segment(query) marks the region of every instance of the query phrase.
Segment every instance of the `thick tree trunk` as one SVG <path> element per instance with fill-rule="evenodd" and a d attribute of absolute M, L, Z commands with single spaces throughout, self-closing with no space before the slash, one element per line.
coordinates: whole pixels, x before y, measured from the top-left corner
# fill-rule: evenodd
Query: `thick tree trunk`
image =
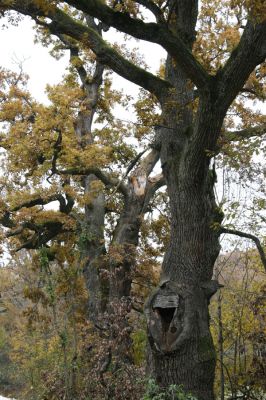
<path fill-rule="evenodd" d="M 122 211 L 115 230 L 112 242 L 110 246 L 108 254 L 109 274 L 109 282 L 108 313 L 108 317 L 112 323 L 109 323 L 110 335 L 113 345 L 112 353 L 116 360 L 117 368 L 124 368 L 124 364 L 133 363 L 132 352 L 132 341 L 131 337 L 132 327 L 129 325 L 127 316 L 131 309 L 131 301 L 130 294 L 131 290 L 132 278 L 136 262 L 136 247 L 138 243 L 140 224 L 141 226 L 141 206 L 142 200 L 131 194 L 133 193 L 128 193 L 128 197 L 124 201 L 124 208 Z"/>
<path fill-rule="evenodd" d="M 210 400 L 214 398 L 213 389 L 215 366 L 215 352 L 209 328 L 208 303 L 211 296 L 220 287 L 216 281 L 212 281 L 213 267 L 220 250 L 219 241 L 219 232 L 217 228 L 221 223 L 222 215 L 217 208 L 213 190 L 215 179 L 215 171 L 209 167 L 210 161 L 209 151 L 213 149 L 220 122 L 209 100 L 203 99 L 199 105 L 197 114 L 193 119 L 190 110 L 182 110 L 183 117 L 180 123 L 180 113 L 174 118 L 174 109 L 168 114 L 164 113 L 164 118 L 172 129 L 172 133 L 164 132 L 164 139 L 161 143 L 161 160 L 168 191 L 171 216 L 170 221 L 171 232 L 169 246 L 163 261 L 160 288 L 150 299 L 146 308 L 148 319 L 148 329 L 154 361 L 154 372 L 156 380 L 164 387 L 173 384 L 182 385 L 186 391 L 193 393 L 200 400 Z M 203 130 L 212 133 L 205 138 L 211 138 L 202 143 L 198 139 L 198 133 Z M 207 113 L 208 108 L 213 112 Z"/>
<path fill-rule="evenodd" d="M 215 352 L 209 326 L 208 304 L 211 296 L 220 287 L 216 281 L 212 281 L 213 267 L 220 250 L 217 227 L 223 218 L 216 207 L 213 189 L 216 172 L 210 169 L 210 160 L 221 125 L 222 118 L 215 108 L 214 100 L 207 94 L 201 94 L 197 114 L 193 115 L 191 104 L 194 95 L 193 88 L 184 73 L 168 57 L 166 65 L 167 78 L 175 88 L 162 103 L 162 118 L 168 128 L 164 128 L 159 132 L 160 154 L 163 172 L 167 185 L 171 215 L 170 222 L 171 233 L 169 245 L 163 261 L 160 285 L 146 303 L 146 312 L 148 323 L 148 334 L 151 347 L 153 365 L 151 369 L 156 380 L 163 387 L 173 384 L 182 385 L 185 391 L 191 392 L 200 400 L 214 400 L 213 388 L 215 368 Z M 191 47 L 195 37 L 195 24 L 197 12 L 197 2 L 189 1 L 189 8 L 187 2 L 180 0 L 176 6 L 173 5 L 173 28 L 181 32 L 184 41 Z"/>
<path fill-rule="evenodd" d="M 160 287 L 156 293 L 151 297 L 147 305 L 149 335 L 154 361 L 155 378 L 159 384 L 165 387 L 171 384 L 182 384 L 185 390 L 192 393 L 200 400 L 213 400 L 213 386 L 215 366 L 215 352 L 209 328 L 208 305 L 209 299 L 219 286 L 215 281 L 211 281 L 213 265 L 219 252 L 218 235 L 214 228 L 217 221 L 213 199 L 212 189 L 207 173 L 202 181 L 197 182 L 194 178 L 190 180 L 181 173 L 177 177 L 177 171 L 182 171 L 181 167 L 174 166 L 165 173 L 168 183 L 171 212 L 171 237 L 168 250 L 165 256 L 162 268 L 162 277 Z"/>
<path fill-rule="evenodd" d="M 83 182 L 85 194 L 90 196 L 90 201 L 85 207 L 84 219 L 81 223 L 80 246 L 80 261 L 82 265 L 89 295 L 88 306 L 88 317 L 94 321 L 101 319 L 105 311 L 114 311 L 122 298 L 129 299 L 131 289 L 132 275 L 136 261 L 136 248 L 138 244 L 141 222 L 150 199 L 153 195 L 158 182 L 148 182 L 148 178 L 159 158 L 158 151 L 152 150 L 143 158 L 130 176 L 127 185 L 123 183 L 124 187 L 123 209 L 117 223 L 107 257 L 106 254 L 104 233 L 105 211 L 105 200 L 103 192 L 95 194 L 93 188 L 93 183 L 98 180 L 93 174 L 86 176 Z M 92 124 L 97 104 L 104 67 L 97 62 L 93 77 L 89 79 L 85 70 L 82 66 L 76 67 L 83 85 L 85 110 L 79 113 L 74 125 L 77 138 L 81 148 L 94 142 L 92 131 Z M 71 51 L 71 57 L 78 57 L 78 51 L 74 47 Z M 88 17 L 88 24 L 94 24 L 93 20 Z"/>

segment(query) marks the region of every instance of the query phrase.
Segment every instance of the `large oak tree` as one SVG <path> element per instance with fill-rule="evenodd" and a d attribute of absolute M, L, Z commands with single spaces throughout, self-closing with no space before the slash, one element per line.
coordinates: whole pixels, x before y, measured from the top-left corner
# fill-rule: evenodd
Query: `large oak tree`
<path fill-rule="evenodd" d="M 266 54 L 266 32 L 265 7 L 262 2 L 224 1 L 224 11 L 218 9 L 216 17 L 212 7 L 208 12 L 208 2 L 201 2 L 206 14 L 198 22 L 198 2 L 194 0 L 152 1 L 148 0 L 103 2 L 99 0 L 53 2 L 16 0 L 0 2 L 3 12 L 11 10 L 32 17 L 44 31 L 44 41 L 52 35 L 59 38 L 62 48 L 70 50 L 71 58 L 82 84 L 83 103 L 73 125 L 78 144 L 62 140 L 63 131 L 71 130 L 64 103 L 47 111 L 39 108 L 21 94 L 21 101 L 28 104 L 28 113 L 21 122 L 28 129 L 37 129 L 41 136 L 42 126 L 38 126 L 38 114 L 44 112 L 51 121 L 51 129 L 57 140 L 44 136 L 43 143 L 50 143 L 49 149 L 44 149 L 44 154 L 33 154 L 31 161 L 43 166 L 49 160 L 50 180 L 59 177 L 63 192 L 31 197 L 25 201 L 6 208 L 1 217 L 2 224 L 9 229 L 9 237 L 19 236 L 22 248 L 37 248 L 45 245 L 67 229 L 71 231 L 75 195 L 68 190 L 70 179 L 77 178 L 88 195 L 95 191 L 80 222 L 81 240 L 80 255 L 90 295 L 88 307 L 90 316 L 96 323 L 103 310 L 116 308 L 115 303 L 130 296 L 131 284 L 131 270 L 134 265 L 142 219 L 156 190 L 166 183 L 170 210 L 170 238 L 163 262 L 160 285 L 147 301 L 146 310 L 150 348 L 149 366 L 152 374 L 161 385 L 180 384 L 200 400 L 214 399 L 213 388 L 215 364 L 215 353 L 209 327 L 208 304 L 211 296 L 220 285 L 212 279 L 214 264 L 220 250 L 219 238 L 222 233 L 240 234 L 255 240 L 265 267 L 266 262 L 262 246 L 254 236 L 222 227 L 223 211 L 216 205 L 214 190 L 216 175 L 211 163 L 213 157 L 221 151 L 225 142 L 262 135 L 265 131 L 265 124 L 229 133 L 225 131 L 225 119 L 228 111 L 239 94 L 244 92 L 259 98 L 263 97 L 258 80 L 248 81 L 255 69 L 260 80 L 266 75 L 262 65 Z M 127 171 L 127 175 L 141 158 L 139 166 L 133 170 L 127 183 L 105 169 L 98 159 L 101 151 L 92 132 L 92 123 L 98 101 L 103 74 L 106 67 L 144 89 L 159 106 L 160 115 L 155 124 L 150 154 L 137 156 Z M 160 75 L 155 75 L 126 57 L 121 50 L 106 41 L 110 26 L 134 38 L 158 44 L 168 53 Z M 108 249 L 104 245 L 104 233 L 103 229 L 106 206 L 104 191 L 94 189 L 100 182 L 122 195 L 122 208 Z M 65 220 L 35 219 L 34 223 L 20 215 L 16 220 L 12 216 L 21 210 L 46 204 L 52 201 L 59 201 L 59 212 L 65 215 Z M 96 57 L 94 73 L 89 76 L 79 55 L 85 51 L 92 51 Z M 163 175 L 148 178 L 160 157 Z M 76 146 L 73 160 L 68 159 L 67 147 Z M 105 270 L 108 250 L 108 284 L 100 269 Z M 66 118 L 57 122 L 56 109 Z M 2 144 L 7 150 L 11 143 L 7 141 Z M 86 156 L 94 161 L 86 163 Z M 56 103 L 56 92 L 51 96 Z"/>

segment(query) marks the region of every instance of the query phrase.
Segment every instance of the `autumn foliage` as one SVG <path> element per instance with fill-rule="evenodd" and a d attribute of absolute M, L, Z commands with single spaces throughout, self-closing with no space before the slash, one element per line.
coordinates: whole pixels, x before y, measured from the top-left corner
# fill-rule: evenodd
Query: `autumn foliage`
<path fill-rule="evenodd" d="M 0 11 L 10 24 L 17 24 L 24 13 L 36 21 L 35 40 L 44 45 L 57 60 L 65 53 L 70 54 L 69 65 L 61 82 L 46 88 L 47 102 L 42 103 L 33 98 L 27 87 L 28 77 L 20 65 L 17 72 L 0 68 L 0 106 L 1 188 L 0 211 L 2 255 L 9 259 L 0 270 L 0 392 L 26 400 L 146 399 L 193 398 L 192 393 L 184 394 L 182 386 L 171 386 L 162 394 L 161 388 L 147 379 L 152 367 L 145 361 L 148 345 L 143 307 L 146 299 L 159 282 L 162 260 L 172 236 L 169 194 L 166 189 L 166 163 L 177 172 L 184 153 L 179 158 L 163 161 L 162 143 L 173 134 L 175 127 L 169 127 L 170 122 L 181 125 L 188 116 L 196 121 L 201 105 L 202 81 L 212 82 L 221 77 L 230 57 L 234 58 L 248 18 L 256 26 L 263 26 L 266 9 L 263 1 L 218 0 L 201 1 L 194 39 L 180 28 L 183 43 L 192 43 L 184 59 L 193 57 L 192 70 L 182 89 L 170 85 L 171 74 L 183 61 L 163 59 L 154 74 L 148 73 L 149 63 L 131 43 L 128 37 L 133 20 L 149 33 L 153 24 L 146 23 L 148 10 L 154 14 L 162 32 L 166 25 L 170 39 L 175 35 L 176 15 L 167 1 L 107 1 L 98 6 L 103 20 L 84 11 L 93 2 L 67 2 L 35 0 L 30 2 L 1 0 Z M 206 229 L 218 237 L 224 233 L 251 232 L 246 238 L 255 240 L 257 248 L 245 249 L 242 243 L 226 242 L 224 248 L 228 253 L 218 259 L 213 275 L 225 286 L 211 301 L 211 326 L 218 357 L 215 386 L 217 398 L 263 399 L 265 395 L 265 322 L 262 311 L 265 306 L 264 264 L 265 216 L 265 172 L 262 161 L 265 150 L 265 116 L 262 111 L 265 94 L 266 65 L 262 62 L 255 66 L 240 90 L 231 97 L 216 143 L 211 135 L 201 154 L 206 164 L 206 193 L 211 188 L 206 209 L 210 206 L 212 214 Z M 137 97 L 116 88 L 114 71 L 141 86 Z M 128 18 L 123 43 L 107 43 L 111 25 L 115 25 Z M 188 145 L 193 142 L 193 126 L 187 126 L 182 133 L 182 141 Z M 130 119 L 119 118 L 118 111 L 122 107 L 129 112 Z M 193 80 L 193 67 L 200 75 Z M 168 152 L 175 148 L 169 141 Z M 141 31 L 134 35 L 141 39 Z"/>

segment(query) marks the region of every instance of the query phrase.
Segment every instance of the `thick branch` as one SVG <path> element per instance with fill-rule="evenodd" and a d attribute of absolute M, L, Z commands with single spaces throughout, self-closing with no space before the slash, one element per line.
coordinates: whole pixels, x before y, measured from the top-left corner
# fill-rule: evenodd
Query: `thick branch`
<path fill-rule="evenodd" d="M 266 56 L 266 21 L 257 24 L 253 21 L 249 20 L 246 26 L 240 41 L 238 45 L 231 55 L 224 67 L 217 74 L 219 89 L 219 100 L 224 108 L 226 110 L 243 87 L 249 76 L 256 66 L 263 62 Z"/>
<path fill-rule="evenodd" d="M 157 162 L 158 162 L 160 154 L 158 153 L 160 152 L 155 149 L 152 149 L 148 154 L 141 162 L 139 167 L 144 171 L 145 171 L 147 176 L 149 176 Z"/>
<path fill-rule="evenodd" d="M 25 230 L 23 229 L 28 229 L 35 232 L 36 233 L 40 233 L 40 226 L 37 225 L 31 222 L 27 222 L 29 221 L 25 222 L 24 222 L 15 229 L 10 231 L 6 233 L 6 237 L 8 238 L 19 235 L 20 234 Z"/>
<path fill-rule="evenodd" d="M 221 234 L 230 234 L 245 238 L 247 238 L 253 240 L 256 245 L 257 248 L 260 255 L 261 260 L 263 264 L 265 270 L 266 272 L 266 256 L 263 248 L 258 237 L 255 236 L 251 234 L 245 233 L 241 231 L 237 230 L 233 230 L 225 228 L 221 228 L 220 231 Z"/>
<path fill-rule="evenodd" d="M 105 41 L 102 38 L 97 31 L 89 26 L 86 26 L 75 20 L 61 10 L 55 7 L 51 7 L 44 11 L 42 7 L 38 6 L 33 0 L 26 1 L 22 0 L 15 0 L 11 6 L 7 7 L 25 15 L 31 16 L 37 22 L 39 17 L 47 17 L 51 19 L 52 23 L 45 23 L 45 27 L 49 29 L 54 35 L 65 34 L 80 42 L 95 53 L 100 62 L 109 66 L 115 72 L 126 79 L 142 87 L 155 95 L 158 99 L 172 86 L 165 81 L 128 61 Z M 40 25 L 44 25 L 41 21 Z M 2 5 L 0 0 L 0 6 Z"/>
<path fill-rule="evenodd" d="M 53 18 L 53 22 L 49 26 L 51 33 L 57 34 L 58 32 L 62 32 L 81 42 L 95 53 L 101 64 L 106 64 L 122 77 L 142 87 L 150 92 L 155 94 L 158 99 L 160 99 L 167 89 L 171 88 L 170 84 L 141 68 L 128 61 L 105 41 L 101 37 L 98 33 L 91 28 L 83 25 L 75 21 L 66 14 L 59 10 L 58 9 Z"/>
<path fill-rule="evenodd" d="M 16 250 L 17 252 L 23 248 L 28 249 L 36 249 L 46 244 L 58 235 L 67 232 L 73 231 L 69 226 L 66 228 L 64 227 L 64 223 L 59 221 L 47 221 L 41 224 L 37 224 L 33 222 L 28 221 L 21 224 L 16 228 L 10 231 L 6 234 L 7 238 L 19 235 L 23 233 L 27 229 L 34 232 L 25 242 L 20 245 Z"/>
<path fill-rule="evenodd" d="M 59 223 L 54 223 L 52 227 L 50 223 L 50 229 L 46 229 L 42 232 L 40 231 L 33 234 L 29 239 L 16 249 L 17 252 L 23 248 L 28 249 L 35 249 L 39 248 L 44 245 L 45 245 L 51 240 L 59 234 L 64 232 L 63 225 L 63 224 Z"/>
<path fill-rule="evenodd" d="M 91 15 L 109 25 L 121 31 L 139 39 L 159 44 L 173 57 L 183 71 L 195 84 L 198 88 L 202 88 L 208 85 L 210 77 L 202 66 L 194 57 L 188 48 L 179 37 L 172 33 L 164 23 L 144 23 L 142 20 L 130 17 L 129 13 L 118 12 L 109 7 L 99 0 L 68 0 L 67 3 L 86 13 Z M 144 4 L 151 6 L 152 2 L 146 0 L 141 2 Z"/>
<path fill-rule="evenodd" d="M 102 63 L 107 65 L 124 78 L 137 84 L 156 95 L 158 99 L 162 97 L 162 91 L 170 87 L 170 84 L 131 63 L 109 46 L 100 36 L 96 30 L 86 26 L 74 20 L 68 15 L 61 10 L 55 7 L 50 10 L 45 11 L 32 0 L 26 2 L 22 0 L 15 0 L 10 8 L 23 14 L 32 16 L 35 20 L 39 16 L 45 16 L 51 18 L 53 22 L 48 25 L 51 32 L 56 34 L 61 33 L 66 34 L 75 39 L 82 42 L 86 46 L 90 47 Z M 83 0 L 83 1 L 71 0 L 67 1 L 67 3 L 86 13 L 119 30 L 140 39 L 159 44 L 169 53 L 178 64 L 183 71 L 194 83 L 199 88 L 206 88 L 210 82 L 210 77 L 203 67 L 195 58 L 189 49 L 180 38 L 170 31 L 166 25 L 155 23 L 145 23 L 141 20 L 130 17 L 129 14 L 115 11 L 99 0 Z"/>
<path fill-rule="evenodd" d="M 165 81 L 128 61 L 105 41 L 102 38 L 97 31 L 90 26 L 87 26 L 75 20 L 61 10 L 55 7 L 45 11 L 32 0 L 26 2 L 21 0 L 15 0 L 10 8 L 25 15 L 28 15 L 35 19 L 39 17 L 48 17 L 53 21 L 45 25 L 54 35 L 65 34 L 80 42 L 95 53 L 100 63 L 107 65 L 115 72 L 126 79 L 142 87 L 155 95 L 158 99 L 162 98 L 163 94 L 172 86 Z M 87 13 L 93 15 L 93 13 Z"/>

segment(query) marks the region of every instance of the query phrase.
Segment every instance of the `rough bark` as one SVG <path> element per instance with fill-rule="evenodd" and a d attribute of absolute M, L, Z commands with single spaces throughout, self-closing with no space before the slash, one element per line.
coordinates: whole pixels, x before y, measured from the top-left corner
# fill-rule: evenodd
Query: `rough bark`
<path fill-rule="evenodd" d="M 167 184 L 171 216 L 170 221 L 170 244 L 163 260 L 161 285 L 156 295 L 151 297 L 146 306 L 146 312 L 148 319 L 148 331 L 153 357 L 153 369 L 157 382 L 164 387 L 173 384 L 182 384 L 185 390 L 193 393 L 199 400 L 214 399 L 213 386 L 215 367 L 215 352 L 209 328 L 208 305 L 210 294 L 218 288 L 211 282 L 213 266 L 219 251 L 219 234 L 213 229 L 214 223 L 222 221 L 217 214 L 213 191 L 214 180 L 209 169 L 210 161 L 206 151 L 213 148 L 212 139 L 208 140 L 210 134 L 218 131 L 220 122 L 215 114 L 213 105 L 208 95 L 201 99 L 197 116 L 194 118 L 189 105 L 193 97 L 193 88 L 183 70 L 168 56 L 166 67 L 167 78 L 175 89 L 162 104 L 164 122 L 171 129 L 160 131 L 161 149 L 160 154 L 164 176 Z M 187 2 L 179 1 L 178 4 L 173 2 L 172 17 L 172 28 L 177 31 L 190 49 L 195 38 L 195 27 L 197 11 L 197 2 L 191 1 Z M 157 305 L 161 296 L 170 302 L 161 307 Z M 171 306 L 171 296 L 178 296 L 177 304 Z M 203 137 L 202 130 L 206 132 Z"/>
<path fill-rule="evenodd" d="M 194 394 L 200 399 L 213 399 L 212 384 L 214 377 L 215 357 L 215 353 L 209 328 L 208 307 L 208 302 L 211 296 L 218 287 L 218 283 L 215 281 L 203 283 L 201 286 L 189 284 L 182 284 L 169 279 L 161 282 L 160 286 L 152 295 L 146 305 L 146 313 L 148 321 L 148 325 L 149 339 L 153 355 L 154 370 L 157 382 L 165 387 L 171 384 L 177 384 L 182 382 L 184 389 Z"/>
<path fill-rule="evenodd" d="M 124 199 L 123 209 L 117 223 L 114 233 L 111 245 L 110 270 L 111 275 L 110 286 L 110 300 L 118 299 L 130 296 L 132 277 L 136 261 L 136 248 L 139 242 L 139 236 L 142 221 L 146 212 L 150 200 L 154 193 L 162 184 L 161 177 L 149 180 L 149 176 L 153 169 L 159 158 L 159 154 L 157 150 L 152 150 L 141 161 L 139 165 L 131 174 L 128 179 L 127 188 L 127 193 Z"/>
<path fill-rule="evenodd" d="M 124 197 L 123 208 L 118 219 L 108 253 L 108 260 L 110 281 L 108 304 L 107 308 L 109 316 L 112 315 L 115 321 L 114 326 L 117 326 L 117 315 L 122 313 L 123 317 L 119 323 L 119 332 L 111 327 L 111 338 L 117 340 L 117 344 L 113 350 L 113 354 L 117 360 L 117 364 L 123 369 L 123 363 L 134 363 L 131 350 L 132 348 L 132 340 L 131 336 L 132 328 L 128 322 L 128 314 L 131 310 L 132 305 L 130 296 L 132 281 L 136 264 L 136 251 L 139 240 L 140 228 L 148 205 L 155 192 L 164 182 L 160 176 L 150 179 L 149 176 L 158 160 L 160 154 L 155 150 L 151 150 L 140 162 L 130 175 L 126 187 L 126 194 Z"/>
<path fill-rule="evenodd" d="M 208 296 L 204 289 L 212 286 L 211 278 L 214 264 L 219 252 L 219 236 L 214 228 L 215 224 L 220 222 L 220 216 L 215 212 L 212 185 L 208 177 L 208 172 L 204 177 L 204 181 L 194 177 L 189 180 L 185 173 L 176 172 L 184 169 L 176 166 L 165 172 L 171 208 L 171 237 L 168 250 L 163 261 L 162 272 L 162 281 L 168 281 L 174 288 L 184 284 L 187 289 L 187 293 L 179 292 L 176 288 L 176 292 L 180 297 L 180 304 L 176 308 L 175 312 L 180 312 L 184 314 L 178 322 L 174 335 L 175 343 L 170 350 L 164 351 L 163 346 L 158 350 L 153 348 L 156 380 L 163 386 L 175 383 L 183 385 L 185 389 L 196 395 L 199 400 L 213 399 L 212 387 L 214 378 L 215 364 L 215 354 L 208 323 Z M 175 314 L 170 314 L 170 324 L 166 326 L 167 332 L 171 332 L 171 325 Z M 159 321 L 163 324 L 164 319 L 169 317 L 162 312 L 157 323 L 157 330 Z M 151 312 L 156 310 L 152 305 Z M 182 301 L 185 307 L 182 311 Z"/>
<path fill-rule="evenodd" d="M 182 337 L 182 345 L 173 347 L 169 353 L 161 348 L 159 352 L 153 348 L 156 380 L 163 386 L 175 383 L 183 385 L 185 389 L 196 395 L 198 399 L 213 399 L 212 387 L 215 367 L 215 354 L 208 324 L 208 299 L 201 286 L 205 281 L 207 286 L 211 284 L 213 266 L 219 252 L 219 235 L 215 230 L 215 224 L 221 222 L 221 215 L 216 211 L 213 192 L 213 179 L 208 167 L 209 162 L 207 158 L 201 161 L 205 169 L 198 168 L 198 173 L 191 174 L 187 172 L 185 165 L 187 161 L 186 147 L 187 139 L 183 137 L 180 151 L 180 141 L 171 141 L 168 149 L 163 149 L 167 154 L 163 169 L 168 189 L 171 214 L 171 233 L 169 246 L 162 265 L 162 281 L 168 280 L 173 285 L 186 285 L 189 295 L 185 295 L 181 292 L 180 297 L 184 304 L 184 319 L 191 319 L 187 326 L 182 321 L 178 323 L 178 333 L 177 342 Z M 164 315 L 160 314 L 160 319 L 163 324 Z M 171 157 L 173 147 L 175 156 Z M 179 152 L 179 158 L 175 157 Z M 170 324 L 167 329 L 171 329 Z"/>
<path fill-rule="evenodd" d="M 101 278 L 101 262 L 102 258 L 105 253 L 104 238 L 105 198 L 103 192 L 95 194 L 93 188 L 93 183 L 99 179 L 93 174 L 88 174 L 83 177 L 84 194 L 91 198 L 85 206 L 83 221 L 80 221 L 80 236 L 79 240 L 80 250 L 80 262 L 83 268 L 85 280 L 89 295 L 88 304 L 88 316 L 91 320 L 95 321 L 104 310 L 106 306 L 107 297 L 105 283 Z M 77 70 L 83 86 L 84 95 L 83 110 L 79 112 L 76 120 L 74 123 L 75 132 L 80 146 L 82 148 L 94 142 L 92 127 L 93 119 L 96 109 L 99 94 L 99 90 L 102 83 L 104 68 L 102 64 L 97 61 L 94 72 L 92 77 L 89 77 L 80 60 Z M 65 36 L 59 35 L 60 40 L 69 47 L 71 56 L 77 58 L 79 55 L 78 49 L 69 43 Z M 87 19 L 88 26 L 97 27 L 93 19 Z M 99 35 L 102 32 L 98 29 Z"/>

